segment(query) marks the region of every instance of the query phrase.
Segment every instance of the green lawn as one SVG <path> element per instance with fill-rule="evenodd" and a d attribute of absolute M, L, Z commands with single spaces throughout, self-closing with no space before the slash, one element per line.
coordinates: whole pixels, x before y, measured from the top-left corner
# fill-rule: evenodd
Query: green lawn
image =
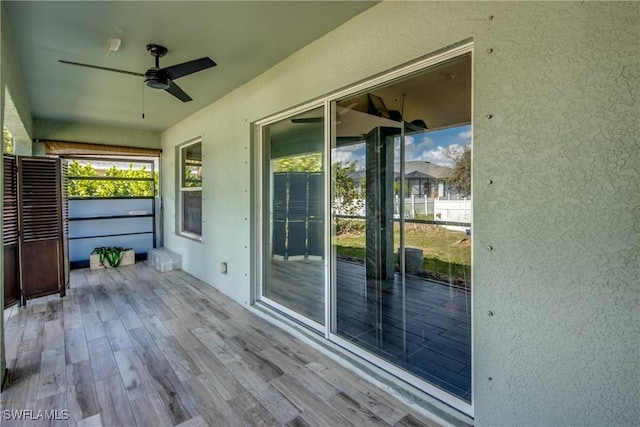
<path fill-rule="evenodd" d="M 470 287 L 471 275 L 471 236 L 467 236 L 463 233 L 451 231 L 437 225 L 407 223 L 405 227 L 405 246 L 423 249 L 424 257 L 423 265 L 424 275 L 447 282 L 454 282 L 458 285 Z M 353 231 L 340 234 L 333 238 L 333 243 L 336 247 L 337 253 L 340 257 L 357 260 L 363 263 L 365 256 L 365 231 Z M 399 247 L 399 223 L 394 226 L 394 251 L 396 254 Z"/>

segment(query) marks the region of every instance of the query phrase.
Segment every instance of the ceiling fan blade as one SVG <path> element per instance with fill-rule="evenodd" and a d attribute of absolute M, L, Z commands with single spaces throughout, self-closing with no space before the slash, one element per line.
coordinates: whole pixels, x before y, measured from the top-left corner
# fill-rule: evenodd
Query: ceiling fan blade
<path fill-rule="evenodd" d="M 173 80 L 217 65 L 214 61 L 207 57 L 202 58 L 171 66 L 158 70 L 165 73 Z"/>
<path fill-rule="evenodd" d="M 142 77 L 146 76 L 145 75 L 140 73 L 133 72 L 105 67 L 93 65 L 74 62 L 62 60 L 59 60 L 60 63 L 79 66 L 96 69 L 107 71 L 116 72 L 131 75 Z"/>
<path fill-rule="evenodd" d="M 184 102 L 192 101 L 192 98 L 183 91 L 175 82 L 171 81 L 170 82 L 170 86 L 164 90 L 168 92 L 172 95 Z"/>
<path fill-rule="evenodd" d="M 310 117 L 308 118 L 295 118 L 291 119 L 292 124 L 293 123 L 302 124 L 319 123 L 323 123 L 324 121 L 324 117 Z"/>

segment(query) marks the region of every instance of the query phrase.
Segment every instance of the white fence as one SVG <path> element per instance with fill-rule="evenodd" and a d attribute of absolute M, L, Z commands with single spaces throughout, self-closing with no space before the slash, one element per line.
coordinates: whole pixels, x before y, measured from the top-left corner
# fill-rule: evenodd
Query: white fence
<path fill-rule="evenodd" d="M 435 198 L 411 196 L 413 197 L 404 199 L 404 206 L 405 218 L 416 218 L 419 216 L 425 216 L 434 213 L 434 204 Z M 366 214 L 365 201 L 361 199 L 354 201 L 349 207 L 343 206 L 341 199 L 336 199 L 333 204 L 336 214 L 341 215 L 365 216 Z M 394 201 L 394 217 L 399 218 L 399 212 L 400 198 L 396 197 Z"/>
<path fill-rule="evenodd" d="M 409 198 L 404 198 L 404 206 L 405 218 L 416 218 L 419 216 L 424 216 L 429 215 L 434 213 L 434 208 L 435 198 L 423 197 L 419 197 L 414 195 Z M 399 210 L 396 202 L 396 207 L 394 211 L 394 215 L 398 216 Z"/>
<path fill-rule="evenodd" d="M 471 211 L 472 203 L 470 199 L 450 200 L 426 197 L 412 196 L 404 199 L 404 212 L 405 218 L 412 219 L 418 218 L 422 216 L 433 215 L 433 220 L 440 221 L 471 223 Z M 335 213 L 341 215 L 366 216 L 365 203 L 363 199 L 358 202 L 354 202 L 351 206 L 358 206 L 358 208 L 348 209 L 344 209 L 338 201 L 334 202 Z M 399 218 L 399 209 L 400 199 L 396 198 L 394 205 L 394 217 Z"/>
<path fill-rule="evenodd" d="M 434 207 L 435 219 L 441 221 L 471 223 L 471 200 L 436 200 L 434 202 Z M 464 231 L 469 227 L 463 226 L 445 226 L 447 229 L 459 231 Z"/>

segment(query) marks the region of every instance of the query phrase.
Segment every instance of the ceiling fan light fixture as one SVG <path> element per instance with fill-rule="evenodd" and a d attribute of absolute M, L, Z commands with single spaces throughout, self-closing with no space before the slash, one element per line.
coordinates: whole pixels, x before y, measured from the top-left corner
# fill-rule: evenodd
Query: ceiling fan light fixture
<path fill-rule="evenodd" d="M 145 84 L 149 87 L 156 89 L 160 89 L 165 90 L 169 87 L 171 83 L 169 77 L 164 73 L 155 68 L 150 68 L 145 74 Z"/>
<path fill-rule="evenodd" d="M 151 77 L 146 79 L 145 82 L 147 86 L 156 89 L 160 89 L 165 90 L 169 88 L 170 84 L 169 80 L 165 78 L 164 79 L 156 76 L 157 77 Z"/>

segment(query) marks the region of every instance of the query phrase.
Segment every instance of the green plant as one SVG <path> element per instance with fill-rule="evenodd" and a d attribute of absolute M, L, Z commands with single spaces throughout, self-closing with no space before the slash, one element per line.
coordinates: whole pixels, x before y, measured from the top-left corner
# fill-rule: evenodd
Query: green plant
<path fill-rule="evenodd" d="M 100 264 L 104 266 L 104 260 L 106 259 L 109 266 L 113 267 L 117 267 L 121 262 L 123 258 L 126 251 L 131 249 L 127 249 L 120 247 L 97 247 L 90 253 L 99 255 L 99 260 Z"/>

